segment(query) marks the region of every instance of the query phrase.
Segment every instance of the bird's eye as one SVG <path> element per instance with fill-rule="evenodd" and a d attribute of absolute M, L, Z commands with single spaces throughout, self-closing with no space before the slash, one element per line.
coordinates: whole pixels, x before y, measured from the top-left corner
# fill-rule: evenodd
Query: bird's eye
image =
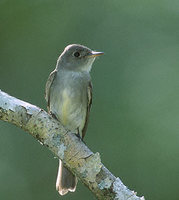
<path fill-rule="evenodd" d="M 79 52 L 75 52 L 74 55 L 75 57 L 79 57 L 80 55 L 80 53 Z"/>

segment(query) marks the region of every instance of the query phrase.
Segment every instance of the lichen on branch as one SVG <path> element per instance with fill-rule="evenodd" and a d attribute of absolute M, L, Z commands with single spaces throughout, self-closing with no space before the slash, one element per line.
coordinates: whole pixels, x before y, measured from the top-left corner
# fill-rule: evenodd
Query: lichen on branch
<path fill-rule="evenodd" d="M 144 200 L 144 197 L 137 197 L 135 192 L 131 191 L 124 185 L 120 179 L 115 177 L 101 162 L 100 154 L 98 152 L 94 154 L 76 135 L 67 130 L 55 119 L 42 109 L 41 109 L 36 106 L 18 99 L 9 95 L 5 93 L 0 90 L 0 120 L 8 122 L 13 124 L 19 127 L 24 130 L 30 134 L 44 145 L 50 150 L 52 151 L 55 156 L 62 160 L 66 167 L 76 175 L 93 193 L 97 199 L 106 200 Z"/>

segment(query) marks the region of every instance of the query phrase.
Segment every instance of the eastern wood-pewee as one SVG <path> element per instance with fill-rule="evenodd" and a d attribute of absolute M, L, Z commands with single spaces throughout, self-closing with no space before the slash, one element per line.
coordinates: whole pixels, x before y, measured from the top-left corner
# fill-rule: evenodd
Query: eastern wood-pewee
<path fill-rule="evenodd" d="M 67 46 L 57 60 L 57 64 L 55 70 L 51 72 L 47 81 L 46 86 L 46 93 L 45 97 L 48 104 L 48 109 L 49 113 L 62 123 L 67 129 L 79 135 L 83 139 L 84 138 L 87 126 L 90 109 L 92 101 L 92 87 L 90 73 L 91 68 L 96 56 L 99 56 L 103 54 L 102 52 L 96 52 L 82 45 L 73 44 Z M 69 191 L 74 192 L 76 188 L 77 180 L 75 176 L 66 168 L 64 167 L 62 162 L 59 159 L 59 167 L 57 179 L 56 184 L 56 188 L 61 195 L 65 195 Z"/>

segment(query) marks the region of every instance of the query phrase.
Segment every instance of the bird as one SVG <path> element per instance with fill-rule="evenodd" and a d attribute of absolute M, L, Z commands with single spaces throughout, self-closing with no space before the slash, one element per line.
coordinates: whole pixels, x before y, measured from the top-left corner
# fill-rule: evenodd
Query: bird
<path fill-rule="evenodd" d="M 83 140 L 86 132 L 92 100 L 92 86 L 90 72 L 94 61 L 97 56 L 103 55 L 103 52 L 94 51 L 87 47 L 79 44 L 69 44 L 64 50 L 59 57 L 57 61 L 56 67 L 50 74 L 48 78 L 46 83 L 45 94 L 45 98 L 47 102 L 47 108 L 49 113 L 59 121 L 61 122 L 64 127 L 74 133 Z M 56 189 L 60 195 L 64 195 L 69 192 L 73 192 L 76 190 L 77 180 L 76 176 L 71 173 L 63 164 L 61 160 L 59 160 L 59 166 L 57 178 L 56 183 Z"/>

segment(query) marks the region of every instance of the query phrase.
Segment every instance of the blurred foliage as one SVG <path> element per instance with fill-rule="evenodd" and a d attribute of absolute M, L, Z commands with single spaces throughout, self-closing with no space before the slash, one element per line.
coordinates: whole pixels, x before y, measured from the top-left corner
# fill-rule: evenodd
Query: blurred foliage
<path fill-rule="evenodd" d="M 104 51 L 105 55 L 96 61 L 93 66 L 92 75 L 94 89 L 93 94 L 93 103 L 86 141 L 90 148 L 95 152 L 100 152 L 104 164 L 130 188 L 138 192 L 138 195 L 144 195 L 146 199 L 159 200 L 169 199 L 177 200 L 179 195 L 178 185 L 179 177 L 179 94 L 178 90 L 179 86 L 179 0 L 170 1 L 162 0 L 155 1 L 123 0 L 110 0 L 100 1 L 88 0 L 84 1 L 78 0 L 73 1 L 67 0 L 33 0 L 29 1 L 23 0 L 0 0 L 0 89 L 14 96 L 46 109 L 46 103 L 44 99 L 44 91 L 45 83 L 49 74 L 55 67 L 57 58 L 67 44 L 74 43 L 83 44 L 95 50 Z M 46 200 L 69 199 L 73 200 L 82 199 L 88 200 L 95 199 L 91 193 L 80 183 L 75 193 L 60 197 L 55 190 L 55 185 L 58 162 L 50 152 L 22 130 L 4 122 L 0 122 L 0 199 Z"/>

